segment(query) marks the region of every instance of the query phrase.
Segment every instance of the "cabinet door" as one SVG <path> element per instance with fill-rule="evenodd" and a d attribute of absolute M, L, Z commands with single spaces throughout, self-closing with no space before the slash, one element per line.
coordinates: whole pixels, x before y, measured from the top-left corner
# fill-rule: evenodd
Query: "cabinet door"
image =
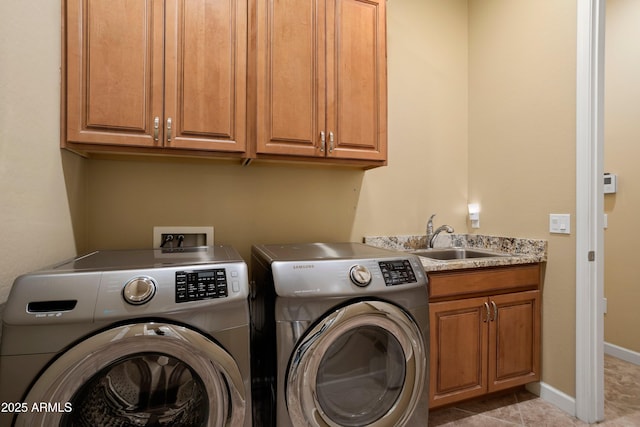
<path fill-rule="evenodd" d="M 256 31 L 256 42 L 257 126 L 256 133 L 258 153 L 306 156 L 324 156 L 320 141 L 320 133 L 325 131 L 325 0 L 260 0 L 255 3 L 257 20 Z"/>
<path fill-rule="evenodd" d="M 246 137 L 247 0 L 229 0 L 225 1 L 205 0 L 166 0 L 165 106 L 164 126 L 166 133 L 166 147 L 239 152 L 245 151 Z"/>
<path fill-rule="evenodd" d="M 329 0 L 327 10 L 327 138 L 328 156 L 338 158 L 386 160 L 387 138 L 386 52 L 386 19 L 385 0 Z"/>
<path fill-rule="evenodd" d="M 487 298 L 482 297 L 429 304 L 430 316 L 430 408 L 481 395 L 486 393 L 487 375 L 487 357 L 488 327 Z"/>
<path fill-rule="evenodd" d="M 69 0 L 66 5 L 67 113 L 67 141 L 117 145 L 153 146 L 162 141 L 160 134 L 156 140 L 154 133 L 154 118 L 163 116 L 163 52 L 164 4 L 161 0 L 126 1 L 122 0 Z"/>
<path fill-rule="evenodd" d="M 540 291 L 529 291 L 502 295 L 489 298 L 493 311 L 489 337 L 489 379 L 488 392 L 496 391 L 539 380 L 540 374 Z"/>

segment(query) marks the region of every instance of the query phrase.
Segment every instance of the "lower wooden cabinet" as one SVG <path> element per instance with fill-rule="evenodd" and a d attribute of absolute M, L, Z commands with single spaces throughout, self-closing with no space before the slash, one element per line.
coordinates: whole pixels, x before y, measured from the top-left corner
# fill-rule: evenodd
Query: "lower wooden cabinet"
<path fill-rule="evenodd" d="M 539 380 L 540 376 L 540 345 L 541 299 L 539 287 L 539 270 L 536 266 L 528 272 L 517 268 L 513 272 L 513 289 L 534 288 L 530 290 L 508 292 L 508 288 L 500 290 L 501 294 L 483 295 L 491 291 L 491 278 L 495 276 L 496 271 L 473 270 L 467 275 L 456 272 L 456 279 L 462 281 L 471 281 L 475 284 L 468 290 L 469 298 L 439 296 L 443 301 L 430 303 L 430 408 L 436 407 Z M 445 276 L 430 276 L 430 280 L 437 282 L 439 278 L 450 279 Z M 508 268 L 497 272 L 510 277 Z"/>

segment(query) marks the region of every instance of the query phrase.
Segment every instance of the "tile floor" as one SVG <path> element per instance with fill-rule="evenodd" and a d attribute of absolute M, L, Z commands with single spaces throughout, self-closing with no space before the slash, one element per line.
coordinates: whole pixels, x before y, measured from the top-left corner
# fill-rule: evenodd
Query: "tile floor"
<path fill-rule="evenodd" d="M 487 399 L 476 400 L 459 404 L 455 406 L 433 411 L 429 415 L 429 427 L 444 426 L 546 426 L 550 427 L 577 426 L 589 425 L 566 413 L 525 390 L 517 390 L 515 392 Z M 640 367 L 606 355 L 605 360 L 605 420 L 597 426 L 616 427 L 629 427 L 640 426 Z"/>

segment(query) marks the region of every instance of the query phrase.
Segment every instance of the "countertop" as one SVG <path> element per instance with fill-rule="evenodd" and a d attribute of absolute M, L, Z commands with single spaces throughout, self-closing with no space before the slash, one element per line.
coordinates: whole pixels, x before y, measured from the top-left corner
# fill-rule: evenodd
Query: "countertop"
<path fill-rule="evenodd" d="M 486 249 L 504 254 L 506 256 L 442 261 L 420 256 L 425 272 L 514 265 L 547 262 L 547 241 L 539 239 L 530 239 L 482 235 L 452 234 L 439 234 L 433 247 L 438 248 L 456 247 L 465 248 Z M 397 236 L 370 236 L 363 239 L 364 244 L 400 251 L 413 251 L 426 248 L 426 235 L 399 235 Z"/>

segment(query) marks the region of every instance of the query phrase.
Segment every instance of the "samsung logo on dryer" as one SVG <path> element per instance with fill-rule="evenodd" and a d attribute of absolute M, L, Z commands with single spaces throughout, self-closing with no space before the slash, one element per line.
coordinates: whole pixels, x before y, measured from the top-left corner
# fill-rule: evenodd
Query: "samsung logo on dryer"
<path fill-rule="evenodd" d="M 294 264 L 292 268 L 294 269 L 292 270 L 307 269 L 311 269 L 315 268 L 315 265 L 313 264 Z"/>

